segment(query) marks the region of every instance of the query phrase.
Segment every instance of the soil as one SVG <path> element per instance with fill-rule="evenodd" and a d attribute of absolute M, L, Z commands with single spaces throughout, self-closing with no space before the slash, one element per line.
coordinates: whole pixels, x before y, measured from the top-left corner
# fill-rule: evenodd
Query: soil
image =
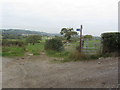
<path fill-rule="evenodd" d="M 51 63 L 51 59 L 52 60 L 56 58 L 48 57 L 43 53 L 39 56 L 30 56 L 15 58 L 2 58 L 2 87 L 5 88 L 116 88 L 118 85 L 118 58 L 101 58 L 97 60 L 87 61 L 72 62 L 62 63 Z"/>

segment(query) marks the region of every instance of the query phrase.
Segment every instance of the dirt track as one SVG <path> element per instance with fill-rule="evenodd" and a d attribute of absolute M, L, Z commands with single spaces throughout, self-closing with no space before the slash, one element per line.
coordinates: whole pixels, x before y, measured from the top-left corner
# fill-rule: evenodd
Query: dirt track
<path fill-rule="evenodd" d="M 2 61 L 3 71 L 3 75 L 2 80 L 3 78 L 2 87 L 5 88 L 105 88 L 103 87 L 108 88 L 117 87 L 118 75 L 118 59 L 116 58 L 111 58 L 101 59 L 93 61 L 85 62 L 77 62 L 59 63 L 50 63 L 49 61 L 54 59 L 48 57 L 44 54 L 40 55 L 42 56 L 29 56 L 25 58 L 16 58 L 12 59 L 8 58 L 3 58 Z"/>

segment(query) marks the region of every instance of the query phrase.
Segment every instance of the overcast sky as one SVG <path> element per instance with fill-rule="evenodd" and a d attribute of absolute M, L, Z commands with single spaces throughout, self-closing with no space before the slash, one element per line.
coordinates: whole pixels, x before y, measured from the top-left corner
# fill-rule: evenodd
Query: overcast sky
<path fill-rule="evenodd" d="M 0 27 L 10 29 L 8 28 L 26 29 L 39 31 L 51 33 L 59 33 L 62 28 L 65 27 L 70 28 L 70 27 L 75 29 L 80 27 L 81 23 L 83 26 L 83 34 L 90 34 L 98 36 L 102 34 L 101 33 L 105 32 L 118 31 L 118 1 L 120 0 L 1 0 L 0 3 L 0 17 L 3 17 L 1 18 L 0 19 L 1 23 Z"/>

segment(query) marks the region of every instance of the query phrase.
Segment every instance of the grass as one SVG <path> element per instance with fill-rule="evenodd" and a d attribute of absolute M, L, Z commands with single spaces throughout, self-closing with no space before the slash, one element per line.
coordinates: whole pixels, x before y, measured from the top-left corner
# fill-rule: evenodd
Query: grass
<path fill-rule="evenodd" d="M 99 50 L 100 46 L 100 40 L 91 40 L 86 42 L 88 42 L 88 47 L 91 47 L 87 49 L 87 51 L 89 51 L 87 54 L 86 51 L 85 52 L 86 54 L 82 53 L 82 54 L 76 50 L 76 46 L 79 46 L 79 42 L 73 42 L 68 45 L 64 45 L 65 49 L 64 53 L 65 52 L 67 52 L 70 54 L 66 54 L 65 57 L 62 57 L 65 59 L 61 60 L 56 61 L 55 59 L 55 62 L 63 62 L 78 61 L 93 60 L 95 60 L 99 58 L 99 57 L 103 57 L 102 56 L 99 52 L 100 48 Z M 49 56 L 51 54 L 53 56 L 58 56 L 54 53 L 51 53 L 50 51 Z M 95 46 L 94 43 L 95 43 L 99 46 L 96 47 Z M 84 44 L 84 48 L 86 44 L 86 43 L 85 41 Z M 61 55 L 61 57 L 63 56 L 65 55 Z M 94 47 L 96 48 L 90 48 L 93 47 Z M 94 54 L 89 54 L 92 53 Z"/>
<path fill-rule="evenodd" d="M 44 43 L 42 42 L 39 44 L 32 45 L 32 44 L 26 46 L 27 53 L 28 52 L 29 52 L 33 54 L 34 55 L 40 55 L 40 52 L 44 50 Z"/>
<path fill-rule="evenodd" d="M 24 48 L 17 47 L 13 46 L 9 47 L 2 47 L 2 56 L 6 56 L 10 57 L 17 56 L 23 56 L 25 52 L 24 49 Z"/>
<path fill-rule="evenodd" d="M 88 55 L 82 54 L 77 51 L 76 52 L 70 53 L 65 57 L 63 57 L 63 58 L 59 60 L 60 59 L 56 60 L 57 59 L 53 60 L 52 59 L 52 63 L 59 63 L 72 62 L 81 61 L 85 61 L 96 60 L 102 56 L 100 54 L 92 55 Z"/>
<path fill-rule="evenodd" d="M 6 56 L 10 57 L 19 56 L 24 56 L 26 52 L 32 53 L 34 55 L 40 55 L 40 52 L 44 50 L 44 43 L 39 43 L 41 44 L 34 44 L 36 45 L 29 44 L 31 45 L 27 45 L 24 47 L 20 47 L 14 46 L 6 47 L 8 46 L 2 47 L 2 53 L 0 53 L 0 55 L 6 57 Z"/>
<path fill-rule="evenodd" d="M 85 61 L 96 60 L 102 56 L 100 54 L 90 55 L 86 55 L 82 53 L 80 53 L 77 51 L 74 52 L 69 55 L 69 56 L 64 58 L 63 60 L 57 62 L 62 62 L 62 63 L 66 62 L 79 61 Z"/>
<path fill-rule="evenodd" d="M 63 58 L 69 55 L 69 52 L 63 51 L 60 52 L 51 50 L 47 50 L 46 53 L 48 56 L 54 57 L 58 57 L 58 58 L 62 57 Z"/>
<path fill-rule="evenodd" d="M 24 56 L 25 53 L 28 52 L 34 55 L 40 55 L 40 52 L 43 51 L 44 51 L 44 46 L 46 38 L 47 37 L 44 37 L 41 42 L 41 43 L 36 44 L 34 45 L 30 44 L 25 46 L 24 48 L 22 47 L 13 46 L 9 47 L 3 47 L 3 50 L 1 54 L 0 52 L 0 55 L 5 56 Z M 47 50 L 46 53 L 48 56 L 53 57 L 64 58 L 66 62 L 67 61 L 71 61 L 71 59 L 73 59 L 77 60 L 77 59 L 79 60 L 80 58 L 76 58 L 81 55 L 76 56 L 78 54 L 74 51 L 76 51 L 76 46 L 80 45 L 79 44 L 79 42 L 71 42 L 70 45 L 64 45 L 65 49 L 65 51 L 59 52 L 51 50 Z M 95 42 L 96 43 L 100 43 L 100 40 L 90 40 L 89 42 L 88 40 L 89 46 L 89 47 L 93 47 L 93 43 Z M 88 56 L 83 58 L 82 59 L 96 58 L 94 57 L 96 56 Z M 71 56 L 75 56 L 74 58 L 69 57 Z"/>
<path fill-rule="evenodd" d="M 99 54 L 91 55 L 87 55 L 83 53 L 81 53 L 77 51 L 74 51 L 76 52 L 71 53 L 69 57 L 71 60 L 76 61 L 87 60 L 91 60 L 98 59 L 100 57 Z"/>

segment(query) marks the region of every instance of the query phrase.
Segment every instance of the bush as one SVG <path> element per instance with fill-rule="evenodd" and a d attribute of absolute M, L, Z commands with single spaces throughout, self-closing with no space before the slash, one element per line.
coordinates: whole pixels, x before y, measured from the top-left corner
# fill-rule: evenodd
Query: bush
<path fill-rule="evenodd" d="M 54 39 L 47 40 L 45 43 L 45 50 L 50 50 L 59 51 L 63 51 L 64 49 L 63 44 L 61 40 L 56 38 L 52 38 Z"/>
<path fill-rule="evenodd" d="M 108 54 L 113 53 L 115 52 L 120 53 L 120 33 L 119 32 L 115 32 L 113 33 L 104 33 L 101 35 L 102 39 L 102 51 L 103 55 L 104 53 Z"/>

